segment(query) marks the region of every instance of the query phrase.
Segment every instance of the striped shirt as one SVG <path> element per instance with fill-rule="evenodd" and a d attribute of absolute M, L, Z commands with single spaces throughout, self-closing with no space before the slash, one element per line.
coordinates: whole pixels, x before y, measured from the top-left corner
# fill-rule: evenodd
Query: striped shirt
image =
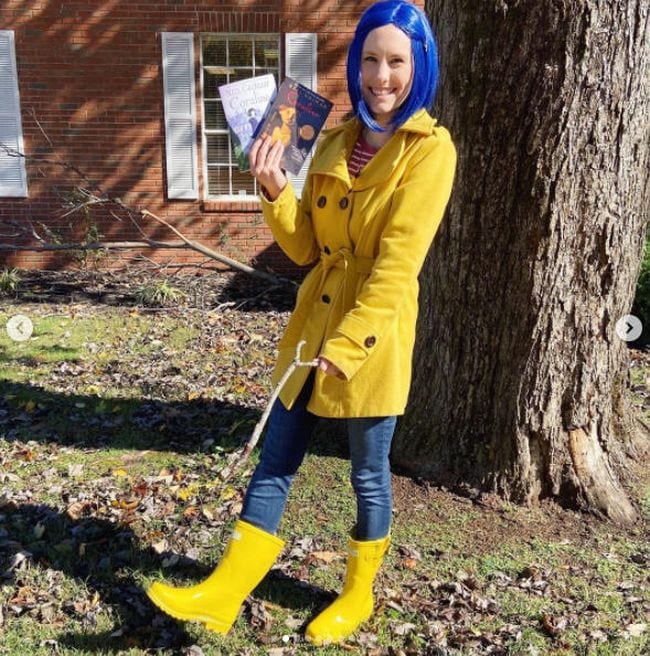
<path fill-rule="evenodd" d="M 379 149 L 368 144 L 361 133 L 352 151 L 348 164 L 348 168 L 350 176 L 355 177 L 359 175 L 361 171 L 368 163 L 377 152 Z"/>

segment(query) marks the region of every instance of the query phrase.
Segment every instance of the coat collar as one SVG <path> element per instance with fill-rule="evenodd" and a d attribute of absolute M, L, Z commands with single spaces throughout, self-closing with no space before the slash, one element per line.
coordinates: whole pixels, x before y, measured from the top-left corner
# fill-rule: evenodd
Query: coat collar
<path fill-rule="evenodd" d="M 379 184 L 389 177 L 403 154 L 408 136 L 412 134 L 427 136 L 433 133 L 436 122 L 425 109 L 420 109 L 398 128 L 388 142 L 381 148 L 364 169 L 358 178 L 351 180 L 348 170 L 348 160 L 359 135 L 361 122 L 355 117 L 334 128 L 323 131 L 324 139 L 312 166 L 312 173 L 331 176 L 341 179 L 347 187 L 357 191 Z"/>

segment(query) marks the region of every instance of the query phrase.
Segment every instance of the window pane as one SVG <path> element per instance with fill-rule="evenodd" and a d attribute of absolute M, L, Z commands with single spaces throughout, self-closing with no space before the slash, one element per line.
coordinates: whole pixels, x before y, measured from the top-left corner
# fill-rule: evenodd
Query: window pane
<path fill-rule="evenodd" d="M 229 134 L 221 134 L 217 135 L 207 135 L 207 160 L 208 164 L 228 164 L 230 161 L 229 156 L 230 152 L 229 139 Z"/>
<path fill-rule="evenodd" d="M 235 168 L 232 172 L 232 193 L 236 195 L 244 193 L 251 195 L 255 195 L 254 179 L 249 172 L 242 172 Z"/>
<path fill-rule="evenodd" d="M 224 73 L 217 73 L 205 70 L 204 71 L 203 89 L 205 98 L 219 98 L 218 89 L 219 86 L 227 83 L 227 76 L 224 68 Z"/>
<path fill-rule="evenodd" d="M 229 178 L 229 168 L 225 167 L 223 168 L 213 168 L 208 170 L 208 189 L 210 195 L 230 195 Z"/>
<path fill-rule="evenodd" d="M 260 76 L 268 74 L 273 74 L 277 85 L 278 81 L 278 69 L 276 68 L 271 68 L 267 69 L 261 68 L 257 68 L 255 74 L 256 76 Z"/>
<path fill-rule="evenodd" d="M 205 108 L 205 130 L 226 130 L 228 128 L 223 109 L 222 103 L 218 101 L 212 102 L 205 102 L 204 106 Z"/>
<path fill-rule="evenodd" d="M 233 82 L 253 77 L 253 71 L 251 68 L 245 69 L 238 68 L 231 71 L 229 77 L 229 81 Z"/>
<path fill-rule="evenodd" d="M 249 39 L 229 39 L 229 66 L 252 66 L 253 61 L 252 54 L 252 41 Z"/>
<path fill-rule="evenodd" d="M 214 37 L 205 37 L 203 40 L 203 64 L 207 66 L 209 65 L 216 66 L 226 66 L 226 41 L 223 39 L 218 39 Z"/>
<path fill-rule="evenodd" d="M 275 41 L 256 41 L 255 46 L 255 65 L 259 68 L 278 67 L 279 63 L 279 50 L 277 40 Z"/>

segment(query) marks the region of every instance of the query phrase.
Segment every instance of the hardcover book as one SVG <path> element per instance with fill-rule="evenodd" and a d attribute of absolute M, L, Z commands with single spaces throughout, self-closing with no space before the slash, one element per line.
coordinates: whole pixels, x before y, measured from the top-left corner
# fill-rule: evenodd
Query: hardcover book
<path fill-rule="evenodd" d="M 273 73 L 246 79 L 219 86 L 219 93 L 222 101 L 225 117 L 230 131 L 234 157 L 240 170 L 245 171 L 249 170 L 248 154 L 261 121 L 276 93 L 276 83 Z"/>
<path fill-rule="evenodd" d="M 280 86 L 274 100 L 264 118 L 255 138 L 265 135 L 271 136 L 272 142 L 280 140 L 285 146 L 281 167 L 294 175 L 298 174 L 332 108 L 332 103 L 328 100 L 287 76 Z"/>

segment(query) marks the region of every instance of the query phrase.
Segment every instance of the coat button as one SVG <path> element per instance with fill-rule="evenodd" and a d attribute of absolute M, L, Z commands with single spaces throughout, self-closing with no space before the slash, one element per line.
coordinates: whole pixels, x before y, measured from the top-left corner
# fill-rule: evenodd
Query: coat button
<path fill-rule="evenodd" d="M 376 342 L 376 338 L 373 336 L 369 336 L 364 340 L 364 345 L 368 348 L 370 348 L 374 346 Z"/>
<path fill-rule="evenodd" d="M 349 201 L 350 200 L 346 197 L 342 197 L 339 202 L 339 207 L 343 210 L 344 210 L 348 207 Z"/>
<path fill-rule="evenodd" d="M 331 299 L 330 299 L 329 295 L 325 294 L 323 296 L 322 294 L 322 299 L 323 303 L 329 304 Z"/>
<path fill-rule="evenodd" d="M 328 246 L 324 246 L 323 250 L 325 254 L 329 255 L 331 252 L 330 248 Z"/>
<path fill-rule="evenodd" d="M 324 208 L 326 204 L 327 201 L 325 196 L 320 196 L 317 201 L 317 206 L 320 208 Z"/>

